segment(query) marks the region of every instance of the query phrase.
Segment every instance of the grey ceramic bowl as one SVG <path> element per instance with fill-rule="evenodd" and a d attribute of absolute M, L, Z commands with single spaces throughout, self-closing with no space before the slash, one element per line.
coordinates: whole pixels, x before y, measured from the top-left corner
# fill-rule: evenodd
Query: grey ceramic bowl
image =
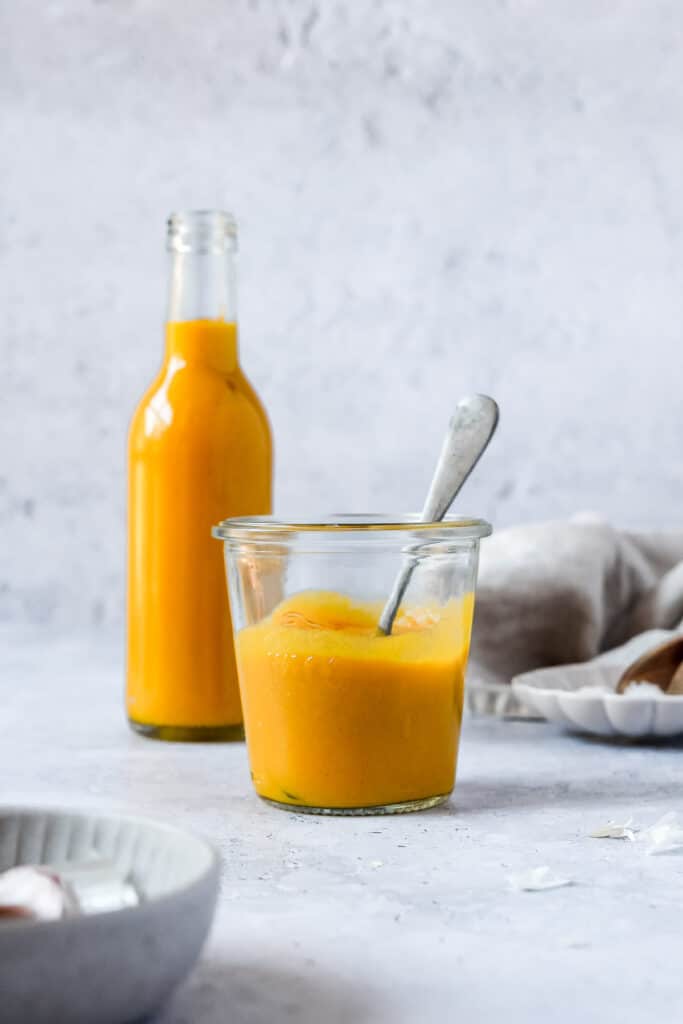
<path fill-rule="evenodd" d="M 210 926 L 217 896 L 219 867 L 217 854 L 205 841 L 174 827 L 143 819 L 51 810 L 0 808 L 0 871 L 19 865 L 84 860 L 94 852 L 111 860 L 133 879 L 146 898 L 139 906 L 50 922 L 16 920 L 0 922 L 0 1018 L 4 1024 L 119 1024 L 137 1020 L 157 1009 L 196 961 Z"/>

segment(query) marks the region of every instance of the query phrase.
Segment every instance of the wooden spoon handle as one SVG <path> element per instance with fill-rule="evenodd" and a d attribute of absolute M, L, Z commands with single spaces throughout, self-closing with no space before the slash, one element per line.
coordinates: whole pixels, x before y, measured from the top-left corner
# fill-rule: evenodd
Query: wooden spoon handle
<path fill-rule="evenodd" d="M 676 636 L 642 655 L 633 662 L 623 673 L 616 687 L 616 693 L 623 693 L 632 682 L 649 682 L 656 685 L 665 692 L 673 693 L 674 691 L 670 689 L 674 676 L 681 673 L 681 664 L 683 660 L 683 636 Z M 683 673 L 676 684 L 683 686 Z M 683 693 L 683 689 L 675 692 Z"/>
<path fill-rule="evenodd" d="M 673 676 L 666 692 L 671 695 L 683 695 L 683 660 L 679 665 Z"/>

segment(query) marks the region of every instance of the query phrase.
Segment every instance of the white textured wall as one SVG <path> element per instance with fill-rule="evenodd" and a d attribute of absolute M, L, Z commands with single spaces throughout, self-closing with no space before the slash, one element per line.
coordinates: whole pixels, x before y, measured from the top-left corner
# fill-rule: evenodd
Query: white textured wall
<path fill-rule="evenodd" d="M 493 0 L 291 3 L 203 0 L 4 2 L 0 28 L 1 396 L 0 407 L 0 616 L 66 624 L 119 620 L 122 615 L 125 427 L 130 411 L 159 361 L 165 294 L 164 218 L 172 208 L 219 204 L 240 218 L 243 361 L 269 408 L 277 443 L 276 501 L 280 510 L 418 508 L 450 406 L 467 389 L 488 390 L 500 399 L 504 418 L 500 436 L 463 498 L 462 509 L 490 516 L 497 525 L 591 508 L 626 524 L 680 523 L 683 492 L 683 6 L 675 0 Z"/>

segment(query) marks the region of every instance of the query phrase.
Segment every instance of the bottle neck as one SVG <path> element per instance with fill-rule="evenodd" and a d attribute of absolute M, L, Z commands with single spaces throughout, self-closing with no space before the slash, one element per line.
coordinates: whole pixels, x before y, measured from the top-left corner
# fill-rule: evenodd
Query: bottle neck
<path fill-rule="evenodd" d="M 171 254 L 170 286 L 168 322 L 179 322 L 201 320 L 216 320 L 231 323 L 236 322 L 236 278 L 233 252 L 229 251 L 218 252 L 210 251 L 176 251 Z"/>
<path fill-rule="evenodd" d="M 166 326 L 166 364 L 172 372 L 184 366 L 199 367 L 215 371 L 221 374 L 232 374 L 239 368 L 239 364 L 236 323 L 232 322 L 204 319 L 185 321 L 169 321 Z"/>
<path fill-rule="evenodd" d="M 201 365 L 225 373 L 234 372 L 238 366 L 236 315 L 236 279 L 233 253 L 229 251 L 219 252 L 190 251 L 171 253 L 171 281 L 166 332 L 166 355 L 168 360 L 185 365 Z"/>

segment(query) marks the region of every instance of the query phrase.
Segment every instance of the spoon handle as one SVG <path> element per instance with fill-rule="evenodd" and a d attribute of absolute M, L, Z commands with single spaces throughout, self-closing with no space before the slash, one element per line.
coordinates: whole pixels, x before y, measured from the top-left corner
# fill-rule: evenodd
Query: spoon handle
<path fill-rule="evenodd" d="M 460 400 L 449 423 L 427 497 L 421 515 L 421 522 L 438 522 L 442 520 L 483 453 L 495 431 L 499 417 L 498 405 L 493 399 L 485 395 L 476 394 Z"/>
<path fill-rule="evenodd" d="M 449 423 L 435 471 L 420 518 L 420 522 L 437 522 L 441 521 L 486 448 L 497 426 L 499 415 L 497 403 L 488 396 L 475 394 L 460 400 Z M 378 632 L 381 636 L 390 634 L 394 619 L 417 562 L 416 555 L 408 555 L 397 577 L 379 620 Z"/>

